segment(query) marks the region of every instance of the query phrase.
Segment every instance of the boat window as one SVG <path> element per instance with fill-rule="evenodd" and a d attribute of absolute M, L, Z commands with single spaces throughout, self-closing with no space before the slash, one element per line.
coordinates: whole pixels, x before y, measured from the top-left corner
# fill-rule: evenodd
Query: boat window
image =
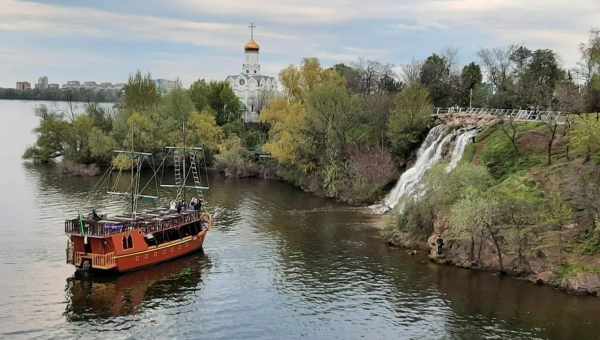
<path fill-rule="evenodd" d="M 127 241 L 126 237 L 123 237 L 122 242 L 123 249 L 127 249 L 128 248 L 127 245 Z"/>
<path fill-rule="evenodd" d="M 129 235 L 128 238 L 127 242 L 128 244 L 128 248 L 132 248 L 133 246 L 133 241 L 131 235 Z"/>

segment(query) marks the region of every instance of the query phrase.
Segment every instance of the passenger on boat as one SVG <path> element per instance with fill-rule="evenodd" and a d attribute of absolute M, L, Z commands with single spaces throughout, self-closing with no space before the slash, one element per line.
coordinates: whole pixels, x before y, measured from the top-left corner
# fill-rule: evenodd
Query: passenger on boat
<path fill-rule="evenodd" d="M 91 213 L 90 214 L 90 219 L 95 220 L 93 221 L 98 221 L 102 219 L 102 217 L 98 215 L 95 209 L 96 208 L 93 208 Z"/>
<path fill-rule="evenodd" d="M 169 205 L 169 209 L 173 211 L 177 210 L 177 206 L 175 201 L 173 200 L 171 200 Z"/>
<path fill-rule="evenodd" d="M 199 201 L 199 199 L 195 197 L 194 196 L 190 202 L 190 206 L 192 210 L 197 211 L 201 210 L 201 204 L 202 206 L 201 199 Z"/>

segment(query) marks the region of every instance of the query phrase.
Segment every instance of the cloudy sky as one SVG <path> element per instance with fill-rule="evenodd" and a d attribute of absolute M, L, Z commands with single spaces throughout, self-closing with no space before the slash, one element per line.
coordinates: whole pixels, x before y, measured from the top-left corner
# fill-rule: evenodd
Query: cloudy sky
<path fill-rule="evenodd" d="M 360 57 L 400 65 L 450 47 L 459 50 L 459 61 L 465 63 L 476 59 L 476 53 L 480 48 L 502 46 L 512 43 L 523 43 L 532 48 L 550 48 L 557 51 L 565 68 L 574 66 L 579 57 L 578 44 L 586 40 L 589 29 L 600 24 L 600 0 L 379 0 L 181 0 L 36 0 L 32 1 L 0 0 L 0 87 L 14 87 L 17 80 L 34 81 L 39 75 L 47 75 L 51 82 L 63 83 L 68 80 L 124 81 L 130 73 L 138 69 L 150 72 L 155 78 L 182 79 L 185 85 L 198 78 L 223 79 L 226 75 L 239 72 L 243 58 L 242 47 L 249 37 L 248 22 L 255 22 L 257 27 L 255 36 L 261 46 L 261 59 L 265 73 L 275 74 L 283 67 L 309 56 L 319 57 L 324 65 L 356 60 Z"/>

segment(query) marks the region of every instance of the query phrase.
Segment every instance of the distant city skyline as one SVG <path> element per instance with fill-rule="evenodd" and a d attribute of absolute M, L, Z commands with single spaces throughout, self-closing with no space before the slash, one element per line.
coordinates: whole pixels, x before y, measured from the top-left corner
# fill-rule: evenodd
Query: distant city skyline
<path fill-rule="evenodd" d="M 4 87 L 7 88 L 13 88 L 20 91 L 24 91 L 36 89 L 38 90 L 57 89 L 81 89 L 104 90 L 120 90 L 125 86 L 125 82 L 111 83 L 113 82 L 106 82 L 71 80 L 65 82 L 61 84 L 57 83 L 50 83 L 48 76 L 42 76 L 37 79 L 37 82 L 32 82 L 25 80 L 17 81 L 13 87 Z M 161 78 L 153 79 L 158 89 L 162 93 L 167 93 L 179 86 L 182 86 L 181 82 L 177 80 L 172 80 Z"/>
<path fill-rule="evenodd" d="M 354 62 L 360 57 L 398 65 L 410 63 L 413 58 L 423 59 L 432 53 L 449 48 L 458 49 L 458 61 L 462 64 L 477 60 L 476 53 L 480 48 L 522 43 L 532 49 L 549 48 L 557 52 L 564 68 L 574 67 L 579 59 L 579 44 L 585 41 L 590 29 L 599 25 L 600 2 L 595 0 L 540 0 L 524 1 L 512 0 L 376 1 L 334 0 L 330 1 L 254 0 L 242 1 L 175 0 L 171 1 L 149 0 L 118 1 L 40 0 L 29 1 L 3 0 L 0 9 L 0 87 L 14 87 L 17 81 L 35 82 L 43 74 L 57 84 L 76 79 L 91 79 L 97 82 L 125 82 L 130 74 L 138 70 L 151 73 L 153 78 L 180 79 L 185 87 L 198 78 L 223 80 L 227 75 L 237 73 L 242 57 L 242 47 L 249 37 L 248 22 L 256 22 L 255 38 L 261 44 L 263 73 L 275 76 L 286 65 L 299 63 L 303 57 L 317 57 L 327 66 L 340 62 Z"/>

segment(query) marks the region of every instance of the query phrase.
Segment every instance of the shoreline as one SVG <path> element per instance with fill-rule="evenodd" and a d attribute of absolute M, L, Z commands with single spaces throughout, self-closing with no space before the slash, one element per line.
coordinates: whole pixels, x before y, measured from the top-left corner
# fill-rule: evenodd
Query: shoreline
<path fill-rule="evenodd" d="M 477 272 L 481 272 L 493 274 L 499 278 L 508 278 L 527 282 L 535 286 L 544 286 L 549 287 L 568 295 L 579 296 L 587 296 L 595 298 L 600 297 L 600 274 L 588 272 L 589 273 L 582 273 L 574 278 L 561 278 L 559 273 L 554 272 L 550 270 L 538 272 L 528 271 L 523 271 L 519 272 L 511 270 L 500 271 L 497 266 L 489 263 L 477 266 L 470 263 L 465 263 L 458 261 L 447 255 L 439 256 L 434 255 L 435 250 L 423 242 L 418 242 L 401 239 L 392 240 L 386 236 L 385 239 L 388 247 L 404 251 L 411 255 L 419 254 L 426 258 L 430 262 L 440 266 L 447 266 Z"/>

